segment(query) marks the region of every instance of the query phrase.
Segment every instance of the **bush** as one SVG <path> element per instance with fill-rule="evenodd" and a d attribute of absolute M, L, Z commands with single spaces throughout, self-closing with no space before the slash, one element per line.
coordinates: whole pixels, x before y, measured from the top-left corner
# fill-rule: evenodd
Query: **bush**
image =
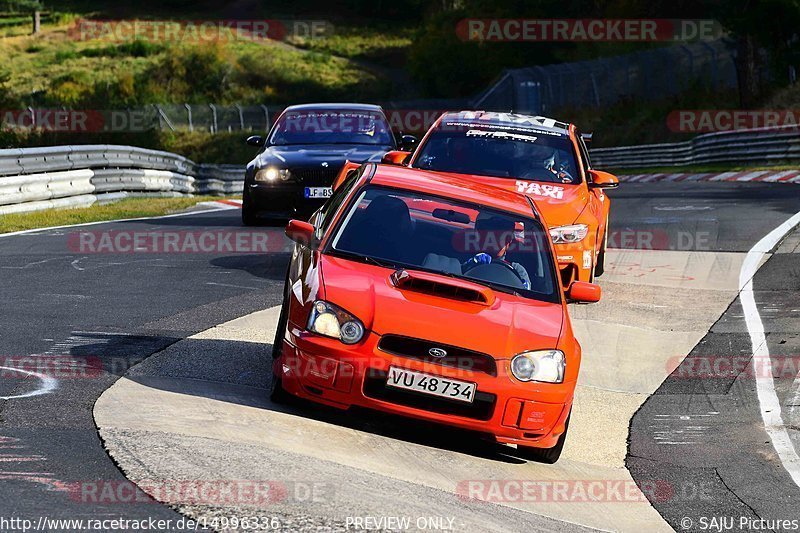
<path fill-rule="evenodd" d="M 52 80 L 49 87 L 46 92 L 45 97 L 48 105 L 70 107 L 81 106 L 90 98 L 94 91 L 94 84 L 89 72 L 81 71 L 77 71 L 64 75 L 60 76 Z"/>
<path fill-rule="evenodd" d="M 132 57 L 149 57 L 163 52 L 167 48 L 160 44 L 140 39 L 137 39 L 130 42 L 105 47 L 93 48 L 87 48 L 79 54 L 84 57 L 121 57 L 125 56 Z"/>
<path fill-rule="evenodd" d="M 145 94 L 155 101 L 199 103 L 214 102 L 222 102 L 230 88 L 231 76 L 235 63 L 235 58 L 230 56 L 225 47 L 216 44 L 201 46 L 177 46 L 169 50 L 163 60 L 145 73 L 143 77 L 146 87 Z"/>

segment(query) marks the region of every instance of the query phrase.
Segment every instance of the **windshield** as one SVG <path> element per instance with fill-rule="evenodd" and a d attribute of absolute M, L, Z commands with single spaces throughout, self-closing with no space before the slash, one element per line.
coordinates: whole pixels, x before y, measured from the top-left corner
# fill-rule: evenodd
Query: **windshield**
<path fill-rule="evenodd" d="M 270 141 L 270 145 L 321 144 L 357 144 L 391 146 L 393 141 L 390 125 L 381 113 L 351 110 L 308 110 L 306 111 L 291 111 L 282 115 L 275 127 Z"/>
<path fill-rule="evenodd" d="M 452 121 L 441 123 L 421 147 L 413 166 L 423 169 L 446 172 L 569 184 L 581 183 L 572 145 L 568 136 L 531 127 L 503 126 Z"/>
<path fill-rule="evenodd" d="M 352 259 L 377 263 L 392 268 L 408 268 L 429 271 L 477 282 L 501 291 L 556 303 L 560 302 L 548 238 L 540 223 L 531 218 L 427 195 L 419 192 L 373 187 L 364 190 L 351 207 L 332 242 L 332 250 Z"/>

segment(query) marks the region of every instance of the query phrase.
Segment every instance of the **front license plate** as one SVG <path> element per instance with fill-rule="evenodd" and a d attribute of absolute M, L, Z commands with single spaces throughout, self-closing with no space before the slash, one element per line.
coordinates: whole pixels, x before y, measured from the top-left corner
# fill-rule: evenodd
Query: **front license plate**
<path fill-rule="evenodd" d="M 469 403 L 473 403 L 476 390 L 476 384 L 417 372 L 390 366 L 387 381 L 387 386 L 402 389 L 410 390 L 431 395 Z"/>
<path fill-rule="evenodd" d="M 333 191 L 331 187 L 306 187 L 304 193 L 305 198 L 328 198 L 332 195 Z"/>

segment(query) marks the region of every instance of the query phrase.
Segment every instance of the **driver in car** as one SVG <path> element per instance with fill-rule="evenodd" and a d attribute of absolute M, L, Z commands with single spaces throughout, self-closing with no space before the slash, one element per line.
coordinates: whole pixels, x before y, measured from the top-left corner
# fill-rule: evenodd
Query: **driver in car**
<path fill-rule="evenodd" d="M 511 245 L 517 241 L 514 222 L 508 218 L 497 216 L 488 216 L 480 215 L 476 221 L 475 229 L 484 243 L 484 247 L 487 251 L 478 253 L 462 264 L 462 271 L 465 275 L 471 270 L 481 265 L 496 264 L 501 264 L 511 269 L 519 279 L 523 287 L 527 290 L 531 290 L 531 282 L 530 277 L 525 267 L 518 263 L 507 261 L 506 256 Z"/>
<path fill-rule="evenodd" d="M 570 183 L 574 180 L 568 164 L 560 162 L 558 150 L 547 146 L 535 144 L 519 144 L 520 148 L 524 147 L 526 152 L 524 156 L 517 159 L 525 162 L 527 167 L 520 172 L 520 177 L 533 179 L 540 175 L 538 171 L 543 170 L 548 171 L 554 175 L 557 180 L 566 183 Z"/>

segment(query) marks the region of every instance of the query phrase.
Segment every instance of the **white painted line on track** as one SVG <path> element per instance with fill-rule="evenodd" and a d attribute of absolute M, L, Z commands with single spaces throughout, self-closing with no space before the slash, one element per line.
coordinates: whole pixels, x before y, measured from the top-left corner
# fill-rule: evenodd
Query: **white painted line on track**
<path fill-rule="evenodd" d="M 800 486 L 800 459 L 789 436 L 781 415 L 781 406 L 775 390 L 774 381 L 772 377 L 772 364 L 770 358 L 763 325 L 754 297 L 752 280 L 760 265 L 763 258 L 792 230 L 800 223 L 800 212 L 790 218 L 759 241 L 748 253 L 741 267 L 739 281 L 741 302 L 748 331 L 751 341 L 754 360 L 761 360 L 765 362 L 765 379 L 756 379 L 756 386 L 762 419 L 773 446 L 782 464 L 792 478 L 795 484 Z"/>
<path fill-rule="evenodd" d="M 160 219 L 174 218 L 193 215 L 204 214 L 221 211 L 225 211 L 236 208 L 228 206 L 220 205 L 212 208 L 179 213 L 147 217 L 143 217 L 123 219 L 107 220 L 90 222 L 75 224 L 32 229 L 6 233 L 0 233 L 0 238 L 13 236 L 30 234 L 55 230 L 104 224 L 130 222 Z"/>
<path fill-rule="evenodd" d="M 29 371 L 10 367 L 0 366 L 0 369 L 2 369 L 35 377 L 41 380 L 41 386 L 35 390 L 24 394 L 9 396 L 0 396 L 0 400 L 6 400 L 26 398 L 36 396 L 47 394 L 51 392 L 57 388 L 58 382 L 53 378 Z"/>

